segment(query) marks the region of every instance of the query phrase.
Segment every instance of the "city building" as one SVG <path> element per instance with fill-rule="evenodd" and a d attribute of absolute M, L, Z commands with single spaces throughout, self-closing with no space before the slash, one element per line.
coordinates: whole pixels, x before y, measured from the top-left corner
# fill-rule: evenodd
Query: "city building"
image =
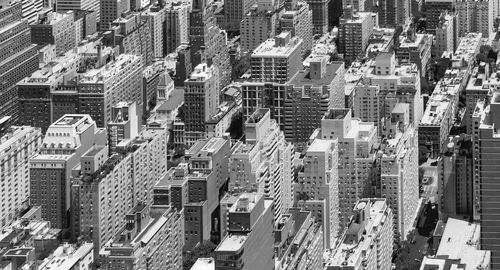
<path fill-rule="evenodd" d="M 228 218 L 228 233 L 214 251 L 215 265 L 216 269 L 238 270 L 257 269 L 274 269 L 275 265 L 274 258 L 273 215 L 272 206 L 272 201 L 264 198 L 260 193 L 242 193 L 234 205 L 229 209 Z"/>
<path fill-rule="evenodd" d="M 94 246 L 92 243 L 84 243 L 79 246 L 66 243 L 60 246 L 47 258 L 40 264 L 37 269 L 42 270 L 60 269 L 61 270 L 86 269 L 91 269 L 94 264 L 94 254 L 93 250 Z"/>
<path fill-rule="evenodd" d="M 221 238 L 220 230 L 221 230 L 220 214 L 219 210 L 220 200 L 227 189 L 227 184 L 229 177 L 229 171 L 230 141 L 222 138 L 212 138 L 204 140 L 200 140 L 190 148 L 186 150 L 185 157 L 189 165 L 186 177 L 188 184 L 188 200 L 184 205 L 185 225 L 184 223 L 185 237 L 184 245 L 188 250 L 205 241 L 210 240 L 215 243 L 219 242 Z M 178 201 L 179 197 L 175 199 Z"/>
<path fill-rule="evenodd" d="M 292 36 L 296 36 L 302 39 L 302 55 L 306 55 L 311 49 L 313 45 L 313 35 L 312 16 L 312 12 L 309 8 L 309 6 L 306 2 L 300 1 L 289 1 L 285 7 L 286 10 L 280 14 L 278 28 L 280 33 L 285 31 L 290 32 Z"/>
<path fill-rule="evenodd" d="M 334 248 L 340 235 L 339 208 L 339 185 L 338 166 L 339 162 L 338 157 L 339 146 L 337 140 L 320 139 L 314 139 L 305 151 L 305 155 L 302 161 L 302 168 L 298 175 L 297 181 L 294 185 L 294 201 L 296 206 L 311 212 L 316 222 L 322 226 L 323 230 L 323 249 L 330 249 Z"/>
<path fill-rule="evenodd" d="M 444 52 L 454 52 L 458 44 L 457 37 L 457 28 L 456 24 L 461 20 L 455 13 L 449 13 L 445 11 L 440 16 L 438 25 L 436 29 L 436 34 L 435 34 L 433 50 L 432 54 L 436 57 L 442 56 Z"/>
<path fill-rule="evenodd" d="M 176 51 L 176 50 L 181 44 L 185 44 L 189 43 L 189 31 L 188 27 L 189 17 L 188 13 L 191 7 L 191 4 L 181 1 L 176 2 L 167 2 L 165 13 L 166 11 L 166 30 L 165 37 L 166 35 L 165 50 L 165 54 L 168 54 Z"/>
<path fill-rule="evenodd" d="M 274 37 L 276 34 L 277 22 L 279 13 L 274 10 L 266 10 L 260 6 L 254 5 L 243 17 L 240 23 L 240 30 L 241 48 L 243 52 L 250 52 L 254 50 L 261 44 L 267 40 Z"/>
<path fill-rule="evenodd" d="M 56 44 L 56 54 L 61 55 L 76 47 L 76 34 L 77 34 L 76 30 L 75 15 L 73 11 L 69 11 L 66 13 L 57 13 L 49 10 L 40 15 L 36 23 L 30 25 L 31 31 L 31 42 L 43 46 L 49 44 Z"/>
<path fill-rule="evenodd" d="M 136 108 L 136 104 L 133 102 L 120 102 L 111 107 L 111 121 L 107 123 L 108 144 L 110 152 L 114 153 L 119 143 L 126 139 L 133 139 L 137 136 L 139 131 L 138 124 Z"/>
<path fill-rule="evenodd" d="M 182 212 L 178 212 L 167 207 L 163 213 L 158 215 L 150 211 L 150 205 L 138 205 L 126 214 L 126 224 L 116 234 L 113 239 L 104 245 L 99 254 L 102 269 L 110 270 L 119 269 L 182 269 L 182 264 L 183 231 L 184 221 L 184 217 Z"/>
<path fill-rule="evenodd" d="M 290 208 L 278 223 L 274 231 L 274 240 L 275 260 L 277 265 L 274 269 L 296 269 L 300 268 L 305 269 L 321 269 L 323 266 L 323 233 L 321 225 L 316 222 L 310 211 L 304 211 L 297 208 Z"/>
<path fill-rule="evenodd" d="M 220 99 L 219 95 L 220 89 L 219 73 L 217 67 L 213 65 L 209 67 L 205 62 L 196 66 L 194 70 L 184 84 L 184 101 L 186 109 L 184 123 L 185 121 L 185 143 L 187 147 L 192 146 L 197 140 L 205 137 L 205 123 L 210 120 L 210 118 L 216 114 Z"/>
<path fill-rule="evenodd" d="M 115 0 L 99 0 L 100 2 L 99 6 L 100 10 L 99 21 L 99 31 L 105 31 L 110 30 L 112 22 L 120 18 L 126 12 L 130 11 L 131 5 L 130 0 L 119 1 Z M 94 1 L 96 0 L 91 0 Z"/>
<path fill-rule="evenodd" d="M 95 34 L 97 31 L 97 27 L 98 13 L 99 7 L 97 10 L 93 9 L 85 10 L 73 10 L 75 16 L 76 42 L 77 46 L 83 40 L 90 36 Z"/>
<path fill-rule="evenodd" d="M 462 69 L 448 69 L 441 80 L 437 84 L 429 100 L 418 129 L 420 157 L 427 156 L 434 158 L 444 151 L 447 143 L 449 133 L 454 124 L 458 110 L 458 102 L 459 94 L 466 86 L 468 76 L 466 70 Z"/>
<path fill-rule="evenodd" d="M 500 93 L 494 93 L 490 100 L 486 100 L 478 101 L 473 114 L 473 130 L 472 137 L 474 153 L 473 154 L 474 165 L 473 178 L 474 205 L 473 210 L 474 219 L 479 220 L 481 232 L 480 237 L 480 248 L 491 251 L 491 268 L 493 269 L 500 265 L 500 249 L 497 240 L 498 226 L 496 225 L 498 221 L 496 204 L 498 203 L 498 198 L 495 189 L 499 179 L 500 175 L 498 163 L 498 155 L 495 150 L 500 144 L 500 137 L 496 128 L 500 123 Z"/>
<path fill-rule="evenodd" d="M 322 35 L 328 31 L 330 24 L 329 20 L 330 20 L 330 4 L 337 1 L 325 0 L 306 0 L 307 3 L 312 11 L 312 15 L 313 35 Z"/>
<path fill-rule="evenodd" d="M 142 77 L 143 101 L 142 100 L 143 105 L 144 119 L 147 118 L 146 115 L 149 115 L 156 105 L 169 98 L 171 93 L 174 88 L 174 84 L 167 71 L 166 66 L 163 61 L 157 60 L 150 65 L 144 68 Z"/>
<path fill-rule="evenodd" d="M 427 28 L 429 33 L 433 34 L 439 23 L 439 19 L 442 12 L 445 11 L 452 12 L 455 6 L 456 0 L 425 0 L 425 13 L 427 21 Z"/>
<path fill-rule="evenodd" d="M 230 159 L 230 173 L 229 190 L 236 193 L 258 191 L 266 197 L 273 200 L 274 216 L 276 222 L 287 209 L 293 206 L 293 196 L 292 183 L 294 160 L 293 145 L 286 141 L 283 133 L 279 128 L 275 120 L 271 119 L 270 110 L 262 108 L 255 111 L 252 115 L 245 123 L 245 142 L 239 142 L 233 146 L 233 150 Z"/>
<path fill-rule="evenodd" d="M 21 18 L 28 21 L 28 24 L 32 24 L 36 22 L 38 15 L 39 11 L 40 13 L 44 8 L 51 7 L 50 2 L 52 1 L 48 0 L 34 0 L 12 1 L 7 1 L 3 0 L 5 1 L 0 2 L 3 7 L 4 8 L 5 8 L 11 5 L 15 5 L 17 1 L 18 2 L 22 4 L 22 9 Z"/>
<path fill-rule="evenodd" d="M 490 31 L 490 33 L 496 31 L 496 29 L 494 29 L 495 21 L 499 16 L 500 14 L 500 1 L 496 0 L 491 0 L 493 1 L 487 1 L 489 2 L 488 15 L 488 24 Z"/>
<path fill-rule="evenodd" d="M 457 219 L 449 218 L 444 229 L 444 231 L 438 244 L 439 246 L 434 256 L 427 256 L 423 258 L 420 270 L 433 269 L 493 269 L 491 253 L 489 250 L 485 250 L 480 245 L 481 227 L 476 223 L 472 223 Z"/>
<path fill-rule="evenodd" d="M 96 122 L 98 127 L 104 127 L 108 122 L 112 121 L 111 107 L 121 101 L 132 101 L 136 103 L 138 118 L 140 122 L 142 118 L 143 99 L 142 94 L 142 72 L 143 70 L 142 57 L 128 54 L 121 54 L 113 61 L 99 68 L 88 70 L 84 73 L 79 74 L 77 83 L 78 85 L 78 94 L 79 112 L 90 115 Z"/>
<path fill-rule="evenodd" d="M 80 161 L 80 157 L 95 145 L 105 145 L 106 139 L 105 131 L 97 128 L 96 124 L 89 115 L 65 115 L 56 121 L 48 128 L 40 148 L 40 153 L 30 159 L 30 205 L 41 205 L 42 217 L 45 220 L 50 221 L 55 228 L 67 228 L 69 217 L 68 211 L 71 205 L 70 186 L 71 188 L 71 171 Z"/>
<path fill-rule="evenodd" d="M 142 56 L 142 63 L 144 67 L 146 67 L 152 64 L 154 55 L 153 46 L 154 48 L 151 25 L 146 17 L 141 16 L 141 13 L 127 13 L 126 15 L 120 16 L 116 19 L 110 22 L 109 28 L 104 32 L 103 43 L 106 46 L 113 47 L 118 46 L 120 54 L 129 54 L 137 56 Z"/>
<path fill-rule="evenodd" d="M 195 67 L 204 62 L 208 63 L 217 67 L 219 73 L 218 78 L 220 87 L 222 88 L 229 84 L 231 80 L 231 76 L 232 68 L 230 64 L 229 51 L 227 44 L 227 33 L 219 28 L 216 22 L 216 18 L 212 15 L 216 9 L 213 3 L 206 3 L 202 0 L 194 0 L 192 2 L 191 11 L 189 15 L 189 40 L 192 66 Z"/>
<path fill-rule="evenodd" d="M 324 116 L 321 123 L 321 129 L 310 136 L 325 140 L 330 139 L 338 141 L 338 168 L 337 172 L 339 177 L 339 221 L 341 230 L 347 227 L 349 219 L 353 212 L 352 206 L 358 199 L 372 195 L 372 185 L 371 180 L 376 172 L 375 165 L 376 157 L 373 150 L 374 145 L 377 141 L 377 128 L 373 122 L 362 122 L 360 119 L 352 118 L 352 114 L 350 109 L 330 109 Z"/>
<path fill-rule="evenodd" d="M 500 89 L 500 76 L 497 72 L 490 74 L 489 66 L 485 63 L 481 63 L 476 67 L 474 68 L 465 89 L 465 97 L 466 109 L 463 121 L 467 128 L 467 132 L 472 132 L 472 116 L 476 106 L 477 101 L 487 98 L 491 91 L 495 91 L 495 89 Z"/>
<path fill-rule="evenodd" d="M 240 24 L 244 17 L 250 10 L 257 1 L 253 0 L 238 0 L 236 1 L 224 1 L 224 13 L 226 28 L 227 31 L 231 31 L 240 32 Z"/>
<path fill-rule="evenodd" d="M 483 37 L 488 37 L 493 28 L 488 25 L 489 7 L 489 1 L 481 0 L 456 0 L 454 8 L 457 15 L 457 28 L 458 36 L 461 37 L 466 35 L 469 33 L 482 33 Z"/>
<path fill-rule="evenodd" d="M 0 233 L 0 243 L 2 243 L 0 250 L 1 269 L 20 269 L 34 267 L 38 265 L 41 260 L 50 256 L 53 251 L 60 245 L 61 229 L 56 229 L 51 226 L 51 222 L 41 219 L 41 208 L 38 206 L 30 209 L 26 214 L 12 222 L 9 226 L 4 227 Z"/>
<path fill-rule="evenodd" d="M 38 53 L 35 45 L 30 42 L 30 29 L 27 20 L 23 19 L 23 4 L 19 2 L 12 4 L 3 6 L 0 10 L 0 33 L 2 45 L 0 56 L 0 80 L 2 83 L 0 86 L 0 117 L 8 116 L 12 116 L 12 122 L 16 123 L 19 117 L 18 104 L 18 97 L 16 83 L 17 83 L 38 69 Z"/>
<path fill-rule="evenodd" d="M 343 62 L 333 62 L 327 63 L 328 56 L 319 56 L 310 60 L 309 67 L 299 71 L 290 79 L 286 85 L 286 95 L 283 97 L 284 101 L 284 109 L 282 113 L 284 121 L 284 131 L 285 137 L 289 142 L 293 143 L 296 149 L 302 149 L 309 139 L 314 130 L 321 126 L 321 119 L 329 108 L 344 108 L 344 82 L 345 70 Z"/>
<path fill-rule="evenodd" d="M 198 258 L 194 264 L 190 269 L 191 270 L 215 270 L 215 260 L 212 258 Z"/>
<path fill-rule="evenodd" d="M 74 11 L 76 14 L 80 11 L 90 11 L 95 13 L 96 22 L 99 22 L 101 17 L 101 1 L 91 0 L 51 0 L 55 6 L 55 11 L 59 13 L 65 13 L 69 11 Z M 48 7 L 52 7 L 52 5 L 48 5 Z M 96 27 L 95 23 L 92 27 Z"/>
<path fill-rule="evenodd" d="M 157 2 L 146 8 L 146 10 L 141 12 L 141 17 L 146 20 L 149 25 L 150 32 L 150 36 L 152 47 L 152 58 L 163 58 L 166 54 L 165 41 L 167 37 L 165 29 L 166 21 L 166 7 L 163 5 Z"/>
<path fill-rule="evenodd" d="M 366 57 L 373 59 L 381 52 L 391 52 L 394 48 L 395 33 L 395 29 L 389 28 L 373 28 L 373 32 L 368 41 L 368 46 L 366 50 Z"/>
<path fill-rule="evenodd" d="M 414 230 L 416 221 L 421 203 L 419 199 L 419 181 L 418 138 L 417 133 L 409 119 L 409 104 L 399 103 L 392 109 L 390 125 L 387 129 L 387 133 L 380 145 L 379 155 L 380 173 L 380 186 L 376 189 L 380 191 L 380 197 L 385 198 L 387 203 L 392 210 L 394 219 L 393 230 L 400 235 L 402 239 L 406 239 L 409 233 Z"/>
<path fill-rule="evenodd" d="M 416 34 L 414 29 L 409 28 L 406 33 L 407 34 L 399 36 L 399 44 L 396 50 L 396 57 L 400 65 L 404 63 L 408 64 L 412 63 L 416 64 L 421 75 L 425 75 L 429 61 L 431 58 L 433 36 L 428 34 Z"/>
<path fill-rule="evenodd" d="M 301 69 L 301 53 L 303 40 L 298 37 L 292 37 L 291 32 L 283 32 L 272 39 L 268 39 L 256 48 L 251 55 L 250 65 L 251 73 L 251 77 L 252 81 L 265 82 L 285 83 L 289 80 Z"/>
<path fill-rule="evenodd" d="M 343 232 L 340 245 L 330 255 L 327 260 L 325 269 L 330 270 L 365 269 L 390 269 L 393 246 L 393 223 L 389 221 L 393 219 L 392 211 L 384 199 L 361 199 L 356 203 L 348 226 Z"/>
<path fill-rule="evenodd" d="M 218 106 L 217 111 L 205 124 L 205 128 L 206 138 L 219 137 L 226 137 L 229 135 L 228 130 L 230 126 L 234 116 L 239 112 L 241 112 L 241 103 L 239 107 L 235 101 L 224 101 Z"/>
<path fill-rule="evenodd" d="M 0 175 L 2 175 L 2 188 L 0 192 L 0 229 L 8 225 L 24 210 L 28 208 L 30 191 L 29 159 L 40 150 L 42 138 L 40 129 L 27 126 L 12 126 L 7 127 L 0 138 L 0 161 L 4 164 L 10 164 L 9 169 L 5 166 L 0 166 Z"/>
<path fill-rule="evenodd" d="M 450 217 L 455 217 L 472 216 L 473 198 L 473 153 L 471 137 L 464 134 L 449 138 L 446 151 L 438 158 L 438 187 L 440 220 L 446 221 Z"/>
<path fill-rule="evenodd" d="M 376 14 L 364 12 L 359 12 L 352 15 L 352 11 L 346 10 L 343 16 L 340 20 L 340 23 L 338 35 L 338 52 L 342 54 L 344 59 L 349 62 L 356 60 L 360 56 L 365 53 L 367 48 L 369 39 L 373 32 L 373 28 L 378 27 L 378 22 L 376 16 Z"/>

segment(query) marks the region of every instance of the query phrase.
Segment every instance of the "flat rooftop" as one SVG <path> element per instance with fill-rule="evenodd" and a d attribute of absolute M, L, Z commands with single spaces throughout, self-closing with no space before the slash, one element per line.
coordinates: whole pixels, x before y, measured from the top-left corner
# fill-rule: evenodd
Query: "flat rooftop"
<path fill-rule="evenodd" d="M 225 252 L 223 251 L 230 252 L 235 252 L 241 250 L 244 244 L 248 237 L 247 235 L 227 235 L 222 241 L 216 249 L 215 252 L 220 251 Z"/>
<path fill-rule="evenodd" d="M 198 258 L 194 265 L 189 269 L 191 270 L 215 270 L 215 260 L 212 258 Z"/>
<path fill-rule="evenodd" d="M 339 69 L 343 66 L 343 63 L 327 63 L 326 67 L 326 71 L 324 75 L 319 79 L 311 79 L 310 76 L 309 68 L 304 69 L 296 73 L 290 80 L 287 84 L 292 85 L 296 87 L 301 87 L 305 85 L 311 85 L 314 87 L 322 87 L 331 83 L 335 78 Z"/>
<path fill-rule="evenodd" d="M 441 95 L 439 96 L 433 96 L 429 101 L 423 115 L 421 120 L 420 125 L 433 125 L 440 126 L 443 119 L 446 114 L 447 110 L 451 109 L 451 102 L 449 98 L 445 96 Z"/>
<path fill-rule="evenodd" d="M 141 57 L 139 56 L 127 54 L 120 54 L 116 59 L 116 60 L 111 62 L 100 68 L 96 69 L 91 69 L 84 73 L 80 73 L 79 79 L 80 77 L 79 83 L 102 83 L 108 80 L 116 75 L 121 73 L 127 66 L 134 62 L 139 61 Z"/>
<path fill-rule="evenodd" d="M 315 139 L 308 148 L 307 151 L 308 152 L 313 152 L 311 153 L 319 152 L 323 152 L 327 151 L 330 147 L 331 146 L 331 142 L 330 140 L 316 139 Z"/>
<path fill-rule="evenodd" d="M 300 48 L 303 42 L 301 38 L 295 37 L 290 38 L 289 42 L 284 46 L 276 46 L 275 38 L 268 39 L 259 45 L 253 52 L 251 56 L 256 58 L 259 57 L 280 57 L 287 58 L 294 52 L 301 49 Z"/>

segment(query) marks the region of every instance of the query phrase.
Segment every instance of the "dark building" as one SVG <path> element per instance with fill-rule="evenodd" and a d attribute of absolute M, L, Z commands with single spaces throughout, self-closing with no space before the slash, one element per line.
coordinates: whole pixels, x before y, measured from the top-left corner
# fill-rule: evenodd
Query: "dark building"
<path fill-rule="evenodd" d="M 425 12 L 424 12 L 426 19 L 426 28 L 428 32 L 434 35 L 436 34 L 436 29 L 439 23 L 440 19 L 441 13 L 446 10 L 451 12 L 454 8 L 454 0 L 426 0 L 425 3 Z"/>
<path fill-rule="evenodd" d="M 176 64 L 175 75 L 173 76 L 174 84 L 177 87 L 182 87 L 184 86 L 184 82 L 192 72 L 193 68 L 191 60 L 191 49 L 189 45 L 181 45 L 178 50 L 177 55 L 177 60 Z"/>
<path fill-rule="evenodd" d="M 17 122 L 19 116 L 18 107 L 18 95 L 16 85 L 18 82 L 38 69 L 39 60 L 36 45 L 31 44 L 31 34 L 28 21 L 22 19 L 22 6 L 20 2 L 7 6 L 0 7 L 0 43 L 2 47 L 0 50 L 0 118 L 6 116 L 11 116 L 13 124 Z"/>

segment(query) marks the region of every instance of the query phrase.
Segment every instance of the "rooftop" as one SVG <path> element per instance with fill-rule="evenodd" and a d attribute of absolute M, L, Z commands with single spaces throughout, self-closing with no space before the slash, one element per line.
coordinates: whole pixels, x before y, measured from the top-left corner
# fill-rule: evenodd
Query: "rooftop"
<path fill-rule="evenodd" d="M 215 270 L 215 260 L 212 258 L 198 258 L 194 265 L 189 269 L 191 270 Z"/>
<path fill-rule="evenodd" d="M 464 37 L 462 37 L 458 46 L 452 56 L 452 60 L 460 60 L 462 59 L 468 62 L 473 60 L 473 58 L 478 51 L 480 46 L 482 42 L 482 34 L 480 33 L 469 33 Z"/>
<path fill-rule="evenodd" d="M 49 258 L 45 259 L 38 269 L 43 270 L 68 270 L 72 269 L 82 259 L 93 251 L 93 243 L 85 243 L 78 248 L 68 244 L 64 244 L 61 246 L 59 246 Z"/>
<path fill-rule="evenodd" d="M 222 241 L 216 249 L 216 251 L 222 251 L 222 252 L 226 251 L 235 252 L 241 250 L 245 242 L 248 237 L 247 235 L 227 235 Z"/>
<path fill-rule="evenodd" d="M 272 38 L 268 39 L 259 45 L 253 52 L 251 56 L 254 57 L 279 57 L 288 58 L 293 52 L 300 50 L 303 40 L 295 36 L 289 39 L 289 41 L 285 45 L 275 44 L 278 42 L 275 40 L 282 38 L 284 39 L 287 38 L 281 35 L 288 32 L 285 32 L 281 34 L 276 38 Z"/>
<path fill-rule="evenodd" d="M 207 80 L 211 77 L 212 77 L 216 69 L 214 65 L 213 65 L 209 67 L 206 63 L 202 63 L 198 65 L 197 65 L 193 71 L 190 75 L 186 80 L 186 82 L 198 81 L 203 82 Z"/>
<path fill-rule="evenodd" d="M 12 147 L 34 135 L 39 130 L 33 127 L 27 126 L 13 126 L 8 129 L 5 135 L 0 138 L 0 157 L 7 153 L 11 150 L 15 150 L 17 147 Z"/>
<path fill-rule="evenodd" d="M 307 151 L 308 152 L 323 152 L 327 151 L 330 147 L 332 142 L 331 140 L 315 139 L 308 148 Z"/>
<path fill-rule="evenodd" d="M 415 39 L 411 39 L 408 37 L 404 35 L 401 35 L 400 37 L 400 41 L 399 48 L 415 48 L 420 46 L 420 44 L 424 43 L 426 39 L 432 40 L 432 36 L 428 34 L 416 34 L 415 37 Z"/>
<path fill-rule="evenodd" d="M 361 23 L 367 19 L 372 17 L 373 15 L 373 13 L 367 12 L 358 12 L 354 14 L 353 14 L 352 18 L 349 19 L 341 18 L 341 22 L 340 20 L 341 25 L 344 24 L 350 24 Z"/>
<path fill-rule="evenodd" d="M 324 75 L 319 79 L 311 79 L 310 77 L 309 68 L 306 68 L 296 73 L 290 80 L 287 84 L 292 85 L 296 87 L 301 87 L 305 85 L 311 85 L 314 87 L 322 87 L 331 84 L 334 79 L 337 75 L 337 71 L 345 64 L 342 62 L 336 62 L 332 63 L 328 63 L 326 66 L 326 71 Z"/>
<path fill-rule="evenodd" d="M 79 83 L 90 83 L 88 84 L 97 83 L 104 83 L 115 76 L 122 73 L 128 65 L 132 64 L 130 63 L 140 62 L 141 56 L 132 55 L 128 54 L 120 54 L 115 61 L 110 62 L 101 68 L 88 70 L 87 72 L 80 74 L 79 78 Z"/>

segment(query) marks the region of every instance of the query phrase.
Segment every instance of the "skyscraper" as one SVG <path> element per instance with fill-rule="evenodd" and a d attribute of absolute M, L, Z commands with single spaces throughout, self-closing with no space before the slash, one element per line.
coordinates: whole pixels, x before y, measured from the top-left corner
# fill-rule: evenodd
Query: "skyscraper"
<path fill-rule="evenodd" d="M 30 191 L 29 172 L 29 159 L 38 152 L 41 146 L 41 134 L 40 129 L 27 126 L 11 126 L 5 130 L 5 132 L 0 138 L 0 160 L 6 164 L 11 164 L 10 169 L 6 167 L 0 167 L 0 173 L 2 179 L 3 187 L 0 192 L 0 229 L 7 225 L 16 218 L 19 213 L 28 207 Z"/>
<path fill-rule="evenodd" d="M 17 122 L 19 116 L 18 107 L 18 96 L 16 86 L 18 82 L 38 69 L 38 55 L 35 44 L 31 44 L 30 37 L 30 29 L 28 25 L 28 21 L 22 18 L 22 3 L 18 2 L 11 5 L 6 5 L 0 9 L 0 35 L 2 38 L 2 45 L 4 46 L 0 55 L 0 88 L 0 117 L 8 116 L 12 116 L 12 122 Z"/>
<path fill-rule="evenodd" d="M 49 11 L 41 15 L 35 24 L 30 25 L 31 31 L 31 41 L 36 44 L 43 46 L 47 44 L 56 44 L 56 54 L 61 55 L 76 47 L 76 28 L 75 15 L 73 11 L 70 11 L 66 13 L 57 13 Z"/>
<path fill-rule="evenodd" d="M 68 211 L 71 205 L 70 194 L 70 181 L 71 171 L 80 161 L 80 157 L 91 148 L 95 144 L 104 145 L 106 141 L 105 135 L 105 131 L 97 128 L 96 124 L 89 115 L 65 115 L 52 124 L 47 130 L 41 148 L 41 153 L 30 159 L 30 205 L 40 205 L 42 208 L 42 218 L 51 222 L 55 228 L 67 228 L 68 224 Z"/>
<path fill-rule="evenodd" d="M 130 0 L 99 0 L 100 4 L 99 31 L 106 31 L 110 29 L 112 22 L 121 17 L 122 14 L 130 10 Z M 90 1 L 96 1 L 92 0 Z"/>
<path fill-rule="evenodd" d="M 226 21 L 227 29 L 225 30 L 232 31 L 240 31 L 240 24 L 244 17 L 250 10 L 253 5 L 258 1 L 255 0 L 234 0 L 230 1 L 224 1 L 224 16 Z"/>
<path fill-rule="evenodd" d="M 189 13 L 190 7 L 189 3 L 181 1 L 177 2 L 171 2 L 167 3 L 166 10 L 166 36 L 165 53 L 167 54 L 175 52 L 180 45 L 189 43 L 189 31 L 188 27 L 189 23 Z"/>
<path fill-rule="evenodd" d="M 368 41 L 373 31 L 374 27 L 378 25 L 376 18 L 372 13 L 360 12 L 353 14 L 347 8 L 343 16 L 340 20 L 339 33 L 339 53 L 343 53 L 345 61 L 353 61 L 365 51 L 368 45 Z"/>

